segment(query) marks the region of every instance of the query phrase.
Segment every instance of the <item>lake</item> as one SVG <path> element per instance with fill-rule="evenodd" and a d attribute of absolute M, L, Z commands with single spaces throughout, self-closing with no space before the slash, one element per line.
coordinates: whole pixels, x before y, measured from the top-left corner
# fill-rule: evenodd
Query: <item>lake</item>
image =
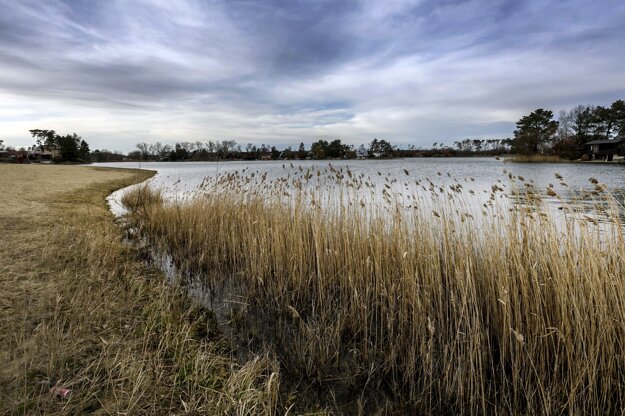
<path fill-rule="evenodd" d="M 209 309 L 232 354 L 242 357 L 265 355 L 275 356 L 295 379 L 290 385 L 304 386 L 322 382 L 317 367 L 326 372 L 323 382 L 342 382 L 347 392 L 376 378 L 373 390 L 390 380 L 398 382 L 396 391 L 408 397 L 424 385 L 436 385 L 438 376 L 454 378 L 450 390 L 465 388 L 455 380 L 485 380 L 495 396 L 503 386 L 517 385 L 512 376 L 537 385 L 543 379 L 549 388 L 575 363 L 599 361 L 594 367 L 616 379 L 620 376 L 618 362 L 594 357 L 625 357 L 617 347 L 623 331 L 618 308 L 625 292 L 622 276 L 624 267 L 622 222 L 595 205 L 619 206 L 602 191 L 623 192 L 625 166 L 597 164 L 518 164 L 487 158 L 303 161 L 115 164 L 111 166 L 151 168 L 159 173 L 148 182 L 177 206 L 156 203 L 127 220 L 129 236 L 140 243 L 141 251 L 196 303 Z M 572 382 L 583 378 L 588 366 L 581 366 Z M 604 386 L 599 384 L 588 389 L 593 394 Z M 123 189 L 111 201 L 115 207 Z"/>
<path fill-rule="evenodd" d="M 515 193 L 529 191 L 540 196 L 548 210 L 558 214 L 557 209 L 564 203 L 585 206 L 589 211 L 602 199 L 596 190 L 598 185 L 606 189 L 622 203 L 625 190 L 625 165 L 597 163 L 514 163 L 490 158 L 422 158 L 379 160 L 303 160 L 211 162 L 128 162 L 93 164 L 98 166 L 147 169 L 157 171 L 157 175 L 148 181 L 150 186 L 161 191 L 166 200 L 182 202 L 207 193 L 237 192 L 243 189 L 254 190 L 274 199 L 278 196 L 288 201 L 296 189 L 307 191 L 307 199 L 325 206 L 355 201 L 370 207 L 392 198 L 394 204 L 409 207 L 416 203 L 436 205 L 435 199 L 457 199 L 464 210 L 475 214 L 488 204 L 498 201 L 497 205 L 507 207 L 511 200 L 518 203 L 524 200 Z M 119 201 L 126 189 L 114 193 L 110 199 L 112 210 L 119 214 L 125 211 Z"/>

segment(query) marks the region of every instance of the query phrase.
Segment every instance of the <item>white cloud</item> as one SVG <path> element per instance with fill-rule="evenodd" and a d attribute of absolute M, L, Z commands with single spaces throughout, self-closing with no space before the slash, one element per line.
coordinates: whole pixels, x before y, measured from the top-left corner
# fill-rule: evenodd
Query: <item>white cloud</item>
<path fill-rule="evenodd" d="M 13 144 L 29 144 L 28 129 L 45 128 L 82 134 L 96 148 L 131 150 L 137 141 L 159 141 L 225 139 L 292 145 L 322 137 L 338 137 L 350 143 L 366 142 L 375 137 L 424 145 L 476 135 L 504 137 L 511 134 L 517 118 L 536 107 L 559 109 L 587 103 L 606 104 L 625 95 L 625 53 L 620 46 L 625 7 L 611 0 L 592 7 L 592 19 L 580 12 L 581 2 L 563 2 L 554 7 L 555 17 L 533 2 L 516 3 L 503 0 L 486 5 L 477 1 L 435 3 L 428 0 L 359 1 L 354 9 L 344 8 L 334 16 L 334 2 L 313 3 L 323 9 L 312 16 L 288 16 L 282 4 L 188 0 L 128 2 L 117 0 L 82 9 L 61 1 L 38 2 L 0 0 L 4 13 L 0 18 L 0 137 Z M 329 16 L 335 18 L 319 26 L 319 20 Z M 295 0 L 288 13 L 298 13 Z"/>

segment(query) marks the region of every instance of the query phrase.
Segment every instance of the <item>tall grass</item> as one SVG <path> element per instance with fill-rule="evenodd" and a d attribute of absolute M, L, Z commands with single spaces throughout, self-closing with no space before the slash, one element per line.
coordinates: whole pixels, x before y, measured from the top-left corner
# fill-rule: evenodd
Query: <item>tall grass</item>
<path fill-rule="evenodd" d="M 567 159 L 563 159 L 556 155 L 544 155 L 540 154 L 526 155 L 519 154 L 504 158 L 505 162 L 533 163 L 569 163 L 572 161 Z"/>
<path fill-rule="evenodd" d="M 625 245 L 616 201 L 610 200 L 609 220 L 596 228 L 596 219 L 571 217 L 562 222 L 542 208 L 541 198 L 530 190 L 524 192 L 524 206 L 509 209 L 484 206 L 485 221 L 463 212 L 471 197 L 455 186 L 432 204 L 417 201 L 408 208 L 385 196 L 386 208 L 354 203 L 338 189 L 321 208 L 307 189 L 291 193 L 285 202 L 277 197 L 289 190 L 274 182 L 245 187 L 250 178 L 233 175 L 218 183 L 222 190 L 179 204 L 153 202 L 137 213 L 137 221 L 145 237 L 173 257 L 181 271 L 201 277 L 219 299 L 238 297 L 239 313 L 230 323 L 249 337 L 249 345 L 268 345 L 282 362 L 282 373 L 292 381 L 310 384 L 348 411 L 420 411 L 429 413 L 580 414 L 620 413 L 625 407 Z M 489 201 L 493 201 L 502 189 L 495 185 Z M 437 195 L 444 192 L 432 184 L 430 191 Z"/>

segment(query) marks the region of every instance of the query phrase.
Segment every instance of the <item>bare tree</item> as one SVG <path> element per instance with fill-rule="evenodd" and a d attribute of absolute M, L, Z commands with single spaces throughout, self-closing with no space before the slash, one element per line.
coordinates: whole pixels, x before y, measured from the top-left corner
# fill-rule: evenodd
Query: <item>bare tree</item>
<path fill-rule="evenodd" d="M 222 140 L 218 145 L 218 151 L 220 158 L 225 159 L 230 152 L 235 150 L 236 146 L 236 141 L 232 140 Z"/>
<path fill-rule="evenodd" d="M 568 111 L 562 110 L 559 113 L 558 119 L 559 123 L 557 135 L 559 139 L 563 140 L 568 138 L 574 134 L 574 128 L 575 120 L 577 115 L 575 110 Z"/>
<path fill-rule="evenodd" d="M 148 160 L 150 155 L 150 148 L 151 146 L 147 143 L 143 142 L 139 142 L 141 143 L 136 144 L 136 148 L 141 152 L 141 158 L 144 160 Z"/>
<path fill-rule="evenodd" d="M 208 140 L 206 143 L 206 147 L 209 153 L 213 153 L 216 151 L 217 145 L 213 140 Z"/>

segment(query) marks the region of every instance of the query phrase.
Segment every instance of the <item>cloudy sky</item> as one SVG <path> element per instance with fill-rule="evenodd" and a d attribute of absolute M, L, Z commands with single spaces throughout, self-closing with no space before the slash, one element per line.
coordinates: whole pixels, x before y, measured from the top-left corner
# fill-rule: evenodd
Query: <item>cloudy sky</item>
<path fill-rule="evenodd" d="M 609 105 L 613 100 L 625 98 L 625 3 L 621 0 L 111 0 L 0 0 L 0 138 L 13 145 L 30 145 L 29 128 L 53 129 L 61 133 L 78 132 L 95 148 L 130 151 L 137 142 L 225 139 L 282 146 L 334 137 L 353 144 L 368 142 L 374 137 L 385 138 L 395 144 L 424 146 L 467 137 L 510 137 L 517 118 L 540 106 L 556 111 L 580 104 Z"/>

